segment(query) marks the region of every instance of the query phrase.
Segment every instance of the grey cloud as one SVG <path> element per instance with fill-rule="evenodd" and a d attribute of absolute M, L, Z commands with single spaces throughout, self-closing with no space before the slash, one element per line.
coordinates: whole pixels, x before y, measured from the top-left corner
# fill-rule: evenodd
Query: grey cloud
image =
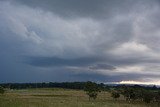
<path fill-rule="evenodd" d="M 96 57 L 86 57 L 70 59 L 65 58 L 51 57 L 26 57 L 24 61 L 24 63 L 31 64 L 29 65 L 43 67 L 48 67 L 63 66 L 87 66 L 95 63 L 99 61 L 103 61 L 104 59 Z"/>
<path fill-rule="evenodd" d="M 0 68 L 0 77 L 2 81 L 17 81 L 21 82 L 34 81 L 64 81 L 85 80 L 89 79 L 96 81 L 110 81 L 133 80 L 141 80 L 141 78 L 157 78 L 160 74 L 158 71 L 159 67 L 153 68 L 160 63 L 159 50 L 158 46 L 160 37 L 159 34 L 159 9 L 160 7 L 159 0 L 100 0 L 102 1 L 96 0 L 4 0 L 0 2 Z M 133 43 L 143 44 L 148 50 L 140 53 L 136 51 L 141 49 L 141 45 L 131 46 L 125 50 L 130 53 L 123 54 L 123 48 L 121 51 L 121 46 L 126 43 Z M 133 74 L 134 70 L 117 72 L 118 68 L 124 68 L 130 66 L 141 67 L 146 69 Z M 77 72 L 66 67 L 77 67 L 81 72 L 75 73 Z M 150 75 L 152 71 L 156 71 L 155 75 Z M 112 51 L 117 49 L 116 54 Z M 149 65 L 153 65 L 152 69 Z M 98 71 L 103 70 L 104 72 Z"/>
<path fill-rule="evenodd" d="M 148 0 L 140 0 L 142 1 L 136 0 L 123 0 L 119 1 L 115 0 L 103 0 L 99 1 L 95 0 L 59 0 L 33 0 L 15 0 L 19 3 L 29 6 L 33 8 L 40 8 L 45 9 L 49 11 L 52 11 L 57 14 L 63 17 L 70 17 L 68 18 L 75 17 L 88 17 L 104 19 L 108 18 L 112 18 L 114 15 L 119 14 L 127 14 L 135 10 L 136 9 L 141 9 L 141 6 L 142 5 L 145 4 L 149 6 L 153 3 Z M 149 5 L 145 2 L 149 2 L 151 4 Z M 156 1 L 158 0 L 154 0 L 154 2 Z M 137 4 L 141 4 L 141 5 L 137 5 Z M 133 5 L 130 5 L 131 4 Z"/>
<path fill-rule="evenodd" d="M 88 80 L 93 81 L 97 81 L 101 82 L 99 81 L 108 82 L 113 82 L 126 81 L 130 80 L 137 81 L 145 81 L 142 79 L 146 78 L 146 82 L 148 78 L 157 78 L 158 80 L 159 76 L 157 75 L 148 75 L 144 74 L 128 73 L 123 73 L 116 75 L 104 75 L 96 73 L 87 73 L 81 72 L 83 73 L 76 73 L 71 75 L 70 74 L 71 78 L 75 78 L 73 80 L 75 79 L 83 81 L 83 80 L 86 81 Z"/>
<path fill-rule="evenodd" d="M 160 60 L 158 59 L 149 59 L 146 57 L 142 58 L 136 57 L 138 58 L 130 57 L 120 57 L 108 55 L 109 56 L 96 56 L 90 57 L 90 56 L 75 58 L 69 58 L 51 57 L 44 57 L 40 56 L 34 57 L 35 56 L 25 57 L 23 58 L 22 62 L 33 66 L 42 67 L 47 67 L 64 66 L 79 66 L 84 67 L 88 66 L 91 69 L 108 69 L 113 70 L 117 68 L 112 65 L 118 66 L 133 65 L 137 64 L 150 63 L 160 63 Z M 105 64 L 106 63 L 108 64 Z"/>
<path fill-rule="evenodd" d="M 105 17 L 101 15 L 103 14 L 102 13 L 106 12 L 107 14 L 111 11 L 107 10 L 107 13 L 103 8 L 110 6 L 108 7 L 112 7 L 109 5 L 113 3 L 109 3 L 112 1 L 108 1 L 108 3 L 105 2 L 107 1 L 101 0 L 101 2 L 100 2 L 96 0 L 91 0 L 93 1 L 87 0 L 67 0 L 69 1 L 61 0 L 62 1 L 56 0 L 36 0 L 32 1 L 32 0 L 30 1 L 18 0 L 18 2 L 23 4 L 26 5 L 33 7 L 37 7 L 47 9 L 45 10 L 53 11 L 53 12 L 58 14 L 64 17 L 64 16 L 67 17 L 82 16 L 86 16 Z"/>
<path fill-rule="evenodd" d="M 112 70 L 116 69 L 114 66 L 106 64 L 95 64 L 97 65 L 90 66 L 89 69 L 94 70 L 103 69 L 108 70 Z"/>

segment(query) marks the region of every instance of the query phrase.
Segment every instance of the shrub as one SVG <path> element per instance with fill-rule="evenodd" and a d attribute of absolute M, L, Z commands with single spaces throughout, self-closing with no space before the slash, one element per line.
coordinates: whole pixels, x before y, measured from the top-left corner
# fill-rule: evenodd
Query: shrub
<path fill-rule="evenodd" d="M 143 96 L 143 100 L 145 103 L 149 103 L 154 100 L 155 94 L 152 92 L 148 90 L 149 91 L 144 91 Z"/>
<path fill-rule="evenodd" d="M 116 99 L 120 97 L 120 94 L 118 92 L 114 91 L 111 93 L 111 98 L 112 96 L 115 100 Z"/>
<path fill-rule="evenodd" d="M 96 99 L 99 91 L 100 91 L 98 85 L 96 83 L 88 81 L 89 82 L 86 82 L 84 91 L 86 91 L 86 93 L 89 97 L 89 101 L 91 98 Z"/>
<path fill-rule="evenodd" d="M 3 87 L 0 86 L 0 94 L 4 94 L 5 91 Z"/>
<path fill-rule="evenodd" d="M 134 100 L 136 99 L 136 94 L 134 89 L 129 87 L 124 88 L 121 92 L 121 94 L 125 97 L 127 101 Z"/>

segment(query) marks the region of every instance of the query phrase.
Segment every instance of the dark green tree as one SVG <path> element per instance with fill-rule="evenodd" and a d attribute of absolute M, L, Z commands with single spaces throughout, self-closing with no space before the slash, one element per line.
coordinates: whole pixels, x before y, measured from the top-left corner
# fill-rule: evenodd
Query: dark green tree
<path fill-rule="evenodd" d="M 136 89 L 130 87 L 126 87 L 122 89 L 121 94 L 125 97 L 126 101 L 130 101 L 129 102 L 132 100 L 136 100 L 138 97 L 137 98 L 138 92 L 137 94 Z"/>
<path fill-rule="evenodd" d="M 149 103 L 153 101 L 155 97 L 155 94 L 152 92 L 148 90 L 145 90 L 143 93 L 143 100 L 145 103 Z"/>
<path fill-rule="evenodd" d="M 92 97 L 92 99 L 96 99 L 98 94 L 99 91 L 100 93 L 100 90 L 97 84 L 93 82 L 89 81 L 87 82 L 86 82 L 84 91 L 85 91 L 88 96 L 89 96 L 89 101 Z"/>
<path fill-rule="evenodd" d="M 5 91 L 3 87 L 0 86 L 0 94 L 4 94 Z"/>
<path fill-rule="evenodd" d="M 113 91 L 111 93 L 111 98 L 112 96 L 115 100 L 119 98 L 120 96 L 119 92 Z"/>

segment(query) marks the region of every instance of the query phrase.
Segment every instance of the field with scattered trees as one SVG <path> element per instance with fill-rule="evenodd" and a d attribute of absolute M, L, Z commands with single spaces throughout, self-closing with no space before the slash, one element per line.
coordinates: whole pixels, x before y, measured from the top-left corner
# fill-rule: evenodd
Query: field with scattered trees
<path fill-rule="evenodd" d="M 75 82 L 71 83 L 44 83 L 12 84 L 1 84 L 0 91 L 0 107 L 160 107 L 160 89 L 155 86 L 149 87 L 136 85 L 130 86 L 123 85 L 111 86 L 106 85 L 102 84 L 98 84 L 91 82 Z"/>

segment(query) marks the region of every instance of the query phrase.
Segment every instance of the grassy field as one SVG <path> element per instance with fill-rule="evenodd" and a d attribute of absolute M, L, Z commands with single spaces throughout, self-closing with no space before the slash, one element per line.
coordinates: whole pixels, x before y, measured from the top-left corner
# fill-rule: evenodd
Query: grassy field
<path fill-rule="evenodd" d="M 84 91 L 75 90 L 59 89 L 53 88 L 55 89 L 35 89 L 17 90 L 8 90 L 4 95 L 0 95 L 0 107 L 158 107 L 158 105 L 154 104 L 146 104 L 142 102 L 134 102 L 130 103 L 125 101 L 122 96 L 119 100 L 116 101 L 112 99 L 110 93 L 106 92 L 103 92 L 99 93 L 98 98 L 95 100 L 89 101 L 88 98 L 84 92 Z"/>

